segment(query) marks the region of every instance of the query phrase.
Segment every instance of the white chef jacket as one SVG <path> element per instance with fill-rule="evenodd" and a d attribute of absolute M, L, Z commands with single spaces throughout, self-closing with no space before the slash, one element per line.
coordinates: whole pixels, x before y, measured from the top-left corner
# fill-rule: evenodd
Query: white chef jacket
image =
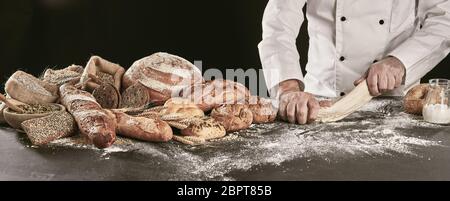
<path fill-rule="evenodd" d="M 305 85 L 305 91 L 318 95 L 328 97 L 336 97 L 349 92 L 354 88 L 353 82 L 363 75 L 374 61 L 380 60 L 388 56 L 395 56 L 406 66 L 406 78 L 403 86 L 394 91 L 391 95 L 404 95 L 405 90 L 420 82 L 421 78 L 446 57 L 450 50 L 450 0 L 308 0 L 269 0 L 263 19 L 263 39 L 259 45 L 259 50 L 266 82 L 268 88 L 276 91 L 278 83 L 290 79 L 296 79 L 302 81 Z M 306 5 L 306 16 L 308 20 L 309 45 L 308 60 L 305 78 L 301 70 L 296 43 L 296 39 L 304 19 L 302 8 Z"/>

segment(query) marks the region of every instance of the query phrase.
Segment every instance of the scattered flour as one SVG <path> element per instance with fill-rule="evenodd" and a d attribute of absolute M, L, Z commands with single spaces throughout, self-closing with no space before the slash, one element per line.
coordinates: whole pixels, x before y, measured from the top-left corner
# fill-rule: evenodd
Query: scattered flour
<path fill-rule="evenodd" d="M 196 147 L 187 146 L 174 142 L 159 144 L 133 141 L 129 144 L 121 145 L 114 145 L 110 150 L 102 150 L 110 157 L 113 153 L 134 150 L 148 156 L 149 165 L 157 164 L 167 167 L 172 167 L 171 180 L 201 180 L 210 179 L 233 180 L 226 175 L 234 170 L 247 170 L 255 166 L 268 164 L 279 165 L 294 159 L 303 158 L 307 161 L 312 158 L 317 158 L 327 160 L 339 160 L 340 158 L 359 157 L 395 156 L 399 154 L 421 157 L 418 150 L 431 146 L 442 146 L 439 141 L 435 141 L 424 135 L 411 135 L 407 129 L 435 129 L 440 130 L 442 126 L 428 123 L 417 117 L 401 112 L 399 101 L 385 100 L 375 100 L 364 106 L 361 110 L 342 121 L 328 124 L 315 124 L 303 126 L 281 123 L 277 123 L 261 125 L 254 125 L 248 130 L 238 133 L 233 133 L 223 140 L 216 140 L 205 145 Z M 85 145 L 73 144 L 73 139 L 62 139 L 51 143 L 55 145 L 72 146 L 81 148 L 96 149 L 91 145 Z"/>

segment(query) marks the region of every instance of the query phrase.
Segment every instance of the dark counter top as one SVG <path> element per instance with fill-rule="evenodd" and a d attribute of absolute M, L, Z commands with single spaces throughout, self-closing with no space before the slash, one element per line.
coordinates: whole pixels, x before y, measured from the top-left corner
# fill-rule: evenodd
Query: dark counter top
<path fill-rule="evenodd" d="M 232 134 L 224 139 L 215 141 L 202 146 L 192 147 L 173 142 L 167 143 L 147 143 L 122 138 L 112 147 L 105 150 L 99 150 L 80 142 L 79 137 L 62 139 L 44 147 L 32 147 L 26 135 L 7 128 L 0 128 L 0 180 L 450 180 L 450 126 L 443 126 L 426 123 L 419 117 L 406 114 L 401 111 L 400 101 L 396 99 L 376 99 L 360 110 L 341 122 L 326 124 L 317 124 L 302 126 L 279 123 L 264 125 L 255 125 L 247 131 Z"/>

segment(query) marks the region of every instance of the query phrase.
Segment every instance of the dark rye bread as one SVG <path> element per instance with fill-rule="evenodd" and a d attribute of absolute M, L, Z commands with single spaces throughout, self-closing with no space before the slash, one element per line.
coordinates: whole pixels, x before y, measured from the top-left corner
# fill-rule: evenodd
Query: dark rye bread
<path fill-rule="evenodd" d="M 122 94 L 121 103 L 120 108 L 138 108 L 146 106 L 150 101 L 149 93 L 148 92 L 146 87 L 139 83 L 137 83 L 127 88 Z"/>
<path fill-rule="evenodd" d="M 114 86 L 113 84 L 107 83 L 105 82 L 102 84 L 94 90 L 92 95 L 93 95 L 98 103 L 105 109 L 116 109 L 120 106 L 121 96 L 119 92 Z"/>
<path fill-rule="evenodd" d="M 22 122 L 21 126 L 26 133 L 31 142 L 35 145 L 44 145 L 54 140 L 70 136 L 76 133 L 77 127 L 74 119 L 69 113 L 65 111 L 57 112 L 45 117 L 32 119 Z"/>

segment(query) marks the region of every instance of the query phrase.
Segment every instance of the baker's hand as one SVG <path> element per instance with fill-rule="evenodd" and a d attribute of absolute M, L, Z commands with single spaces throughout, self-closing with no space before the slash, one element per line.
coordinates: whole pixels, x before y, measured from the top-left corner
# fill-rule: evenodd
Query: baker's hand
<path fill-rule="evenodd" d="M 359 79 L 354 82 L 355 86 L 357 85 L 366 79 L 368 85 L 369 91 L 372 96 L 379 96 L 384 93 L 391 91 L 401 86 L 405 72 L 405 67 L 401 61 L 395 57 L 389 57 L 378 62 L 373 64 L 365 74 Z"/>
<path fill-rule="evenodd" d="M 281 83 L 279 87 L 279 117 L 283 120 L 292 123 L 304 124 L 313 122 L 317 117 L 320 107 L 318 102 L 313 95 L 309 93 L 303 92 L 301 85 L 298 80 L 288 80 Z"/>

